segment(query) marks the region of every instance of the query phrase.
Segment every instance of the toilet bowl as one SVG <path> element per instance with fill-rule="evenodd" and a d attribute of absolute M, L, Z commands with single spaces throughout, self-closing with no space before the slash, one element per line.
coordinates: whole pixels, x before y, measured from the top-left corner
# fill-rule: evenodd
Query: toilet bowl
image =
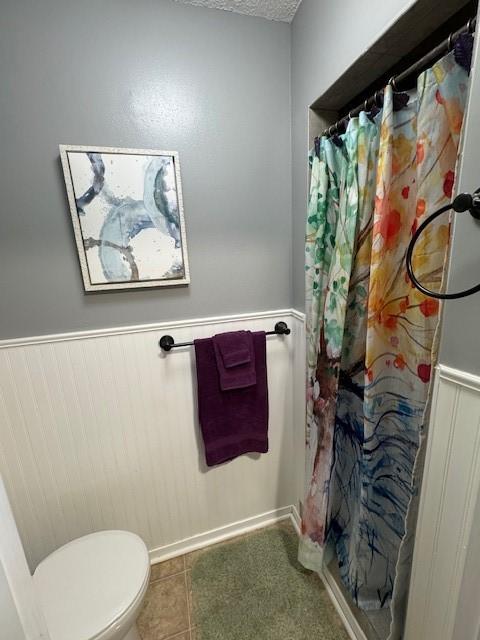
<path fill-rule="evenodd" d="M 58 549 L 40 563 L 34 573 L 33 580 L 47 624 L 51 640 L 140 640 L 135 623 L 148 586 L 150 571 L 148 551 L 143 541 L 134 533 L 113 530 L 97 532 L 75 540 Z"/>

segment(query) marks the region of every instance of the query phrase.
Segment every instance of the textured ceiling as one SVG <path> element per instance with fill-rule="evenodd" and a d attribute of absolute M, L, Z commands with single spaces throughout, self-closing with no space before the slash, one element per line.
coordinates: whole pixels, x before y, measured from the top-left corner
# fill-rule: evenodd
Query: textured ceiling
<path fill-rule="evenodd" d="M 301 0 L 176 0 L 183 3 L 210 8 L 226 10 L 249 15 L 263 17 L 269 19 L 290 22 L 293 18 Z"/>

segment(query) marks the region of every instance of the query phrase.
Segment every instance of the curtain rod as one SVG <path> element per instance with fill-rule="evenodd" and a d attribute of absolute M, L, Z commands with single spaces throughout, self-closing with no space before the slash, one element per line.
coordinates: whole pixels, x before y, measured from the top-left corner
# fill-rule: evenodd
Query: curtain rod
<path fill-rule="evenodd" d="M 403 81 L 410 76 L 451 50 L 454 45 L 457 38 L 464 33 L 474 33 L 476 25 L 476 17 L 473 17 L 464 25 L 456 31 L 451 33 L 446 39 L 424 56 L 401 73 L 391 78 L 386 85 L 391 85 L 394 90 L 398 92 L 397 84 Z M 378 100 L 379 96 L 383 94 L 384 89 L 377 91 L 360 105 L 353 109 L 345 116 L 323 131 L 322 136 L 330 136 L 334 133 L 338 133 L 339 126 L 351 118 L 356 116 L 363 110 L 367 111 L 369 107 L 375 106 L 379 107 Z"/>

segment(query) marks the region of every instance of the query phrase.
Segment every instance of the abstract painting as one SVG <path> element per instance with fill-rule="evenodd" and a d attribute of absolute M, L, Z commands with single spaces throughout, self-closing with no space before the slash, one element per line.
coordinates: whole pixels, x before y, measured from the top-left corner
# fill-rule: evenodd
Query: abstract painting
<path fill-rule="evenodd" d="M 60 152 L 85 290 L 89 292 L 121 289 L 181 285 L 190 283 L 178 152 L 60 145 Z"/>

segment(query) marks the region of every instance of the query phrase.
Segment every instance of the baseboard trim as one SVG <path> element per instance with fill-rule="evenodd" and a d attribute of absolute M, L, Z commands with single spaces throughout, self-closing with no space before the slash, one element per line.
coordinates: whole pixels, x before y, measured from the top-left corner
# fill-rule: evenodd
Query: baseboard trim
<path fill-rule="evenodd" d="M 296 531 L 298 536 L 300 536 L 301 519 L 298 511 L 296 507 L 292 505 L 290 517 L 293 525 Z"/>
<path fill-rule="evenodd" d="M 351 640 L 368 640 L 366 636 L 352 612 L 347 601 L 328 568 L 325 566 L 320 576 L 323 582 L 331 600 L 335 607 L 342 621 Z"/>
<path fill-rule="evenodd" d="M 171 544 L 158 547 L 149 551 L 150 561 L 152 565 L 187 553 L 219 543 L 240 535 L 262 528 L 291 517 L 293 507 L 290 505 L 220 527 L 176 542 Z"/>
<path fill-rule="evenodd" d="M 174 331 L 178 329 L 244 321 L 268 319 L 282 317 L 287 318 L 294 318 L 302 322 L 306 319 L 303 313 L 293 309 L 280 309 L 238 314 L 172 321 L 167 321 L 159 323 L 137 325 L 91 330 L 62 333 L 0 340 L 0 349 L 32 345 L 90 339 L 101 337 L 160 331 Z M 269 330 L 270 326 L 265 328 Z"/>

